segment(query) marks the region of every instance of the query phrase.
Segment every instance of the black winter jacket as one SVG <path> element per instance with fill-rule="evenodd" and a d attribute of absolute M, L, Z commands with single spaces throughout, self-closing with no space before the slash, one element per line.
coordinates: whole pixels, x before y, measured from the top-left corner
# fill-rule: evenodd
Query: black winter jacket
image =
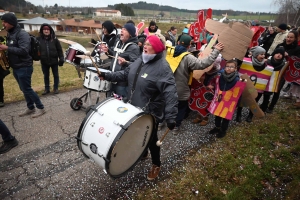
<path fill-rule="evenodd" d="M 54 65 L 58 65 L 58 59 L 62 61 L 64 60 L 63 50 L 59 41 L 56 37 L 54 31 L 50 25 L 46 24 L 42 24 L 40 30 L 40 36 L 36 39 L 38 39 L 40 43 L 40 47 L 41 59 L 40 61 L 42 65 L 46 65 L 50 66 Z M 47 39 L 43 33 L 43 28 L 44 26 L 48 26 L 50 29 L 50 35 Z"/>
<path fill-rule="evenodd" d="M 31 46 L 31 40 L 29 34 L 23 30 L 21 28 L 18 24 L 17 26 L 13 28 L 8 31 L 7 40 L 7 44 L 8 48 L 7 53 L 8 58 L 10 67 L 14 68 L 15 69 L 32 66 L 33 64 L 32 58 L 30 54 Z"/>
<path fill-rule="evenodd" d="M 164 111 L 165 115 L 166 122 L 174 122 L 176 118 L 178 110 L 177 108 L 178 98 L 175 83 L 175 79 L 171 69 L 168 63 L 164 57 L 163 58 L 163 53 L 159 53 L 154 59 L 144 65 L 141 58 L 139 58 L 128 67 L 124 70 L 116 72 L 110 73 L 105 73 L 105 79 L 112 82 L 117 81 L 128 81 L 128 98 L 130 101 L 131 92 L 134 82 L 135 76 L 140 65 L 142 65 L 140 72 L 137 78 L 135 90 L 132 96 L 131 101 L 132 105 L 142 108 L 145 107 L 148 112 L 152 114 L 158 119 L 162 119 L 163 113 Z M 149 105 L 146 104 L 150 101 Z"/>

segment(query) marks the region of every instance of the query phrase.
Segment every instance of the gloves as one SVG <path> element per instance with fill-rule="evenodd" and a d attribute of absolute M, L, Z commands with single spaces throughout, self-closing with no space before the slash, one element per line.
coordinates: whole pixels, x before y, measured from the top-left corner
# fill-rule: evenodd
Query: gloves
<path fill-rule="evenodd" d="M 168 122 L 167 125 L 168 129 L 169 127 L 169 130 L 173 130 L 175 127 L 176 123 L 174 121 L 172 122 Z"/>
<path fill-rule="evenodd" d="M 58 63 L 59 66 L 63 66 L 64 62 L 64 59 L 60 59 Z"/>
<path fill-rule="evenodd" d="M 98 74 L 98 77 L 105 79 L 105 73 L 103 72 L 100 73 L 102 74 Z"/>

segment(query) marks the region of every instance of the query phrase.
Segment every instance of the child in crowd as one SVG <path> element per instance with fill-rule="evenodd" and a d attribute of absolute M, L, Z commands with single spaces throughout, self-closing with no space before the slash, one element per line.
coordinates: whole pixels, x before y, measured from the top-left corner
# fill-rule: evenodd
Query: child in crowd
<path fill-rule="evenodd" d="M 226 62 L 226 64 L 225 69 L 220 70 L 219 75 L 220 73 L 219 82 L 219 87 L 221 91 L 227 91 L 233 88 L 239 80 L 239 75 L 237 71 L 237 62 L 234 60 L 230 60 Z M 208 132 L 211 134 L 216 134 L 216 138 L 221 138 L 225 136 L 229 125 L 230 120 L 219 116 L 215 116 L 215 127 L 211 130 Z"/>
<path fill-rule="evenodd" d="M 265 49 L 259 46 L 255 46 L 250 49 L 250 53 L 253 67 L 257 72 L 261 72 L 262 71 L 267 67 L 267 63 L 265 57 L 265 53 L 266 53 Z M 252 122 L 253 114 L 250 109 L 249 112 L 248 116 L 246 120 L 248 122 Z M 259 92 L 258 95 L 255 100 L 256 100 L 257 103 L 261 97 L 263 93 L 261 92 Z"/>
<path fill-rule="evenodd" d="M 279 98 L 280 94 L 280 92 L 285 82 L 284 79 L 284 77 L 281 77 L 278 84 L 278 88 L 277 92 L 271 93 L 273 92 L 264 92 L 263 98 L 263 102 L 261 106 L 262 111 L 266 112 L 267 113 L 272 113 L 275 106 Z M 268 62 L 266 63 L 274 68 L 274 72 L 278 72 L 278 71 L 282 70 L 286 62 L 285 57 L 284 59 L 285 52 L 284 48 L 279 47 L 274 50 L 271 56 L 267 61 Z M 271 102 L 269 102 L 270 98 L 273 93 L 273 96 Z"/>

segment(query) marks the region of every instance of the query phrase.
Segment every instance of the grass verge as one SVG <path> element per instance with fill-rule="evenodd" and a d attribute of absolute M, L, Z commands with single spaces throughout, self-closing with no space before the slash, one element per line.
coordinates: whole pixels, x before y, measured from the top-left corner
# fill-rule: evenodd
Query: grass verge
<path fill-rule="evenodd" d="M 300 118 L 297 109 L 287 106 L 286 102 L 280 102 L 273 114 L 268 114 L 265 118 L 257 120 L 251 123 L 244 122 L 234 126 L 231 126 L 226 137 L 222 139 L 218 139 L 214 142 L 198 149 L 192 150 L 189 155 L 185 157 L 186 162 L 174 169 L 171 177 L 162 177 L 165 181 L 159 181 L 155 187 L 145 190 L 138 191 L 137 196 L 133 199 L 271 199 L 300 199 L 300 125 L 299 127 Z"/>

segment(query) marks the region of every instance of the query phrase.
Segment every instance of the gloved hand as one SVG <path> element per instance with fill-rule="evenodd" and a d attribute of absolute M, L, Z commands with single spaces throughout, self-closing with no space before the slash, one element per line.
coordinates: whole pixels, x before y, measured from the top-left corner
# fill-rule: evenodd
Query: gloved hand
<path fill-rule="evenodd" d="M 175 127 L 176 123 L 174 121 L 172 122 L 167 122 L 167 127 L 170 129 L 168 130 L 173 130 Z"/>
<path fill-rule="evenodd" d="M 105 79 L 105 73 L 104 72 L 100 72 L 102 73 L 98 74 L 98 77 L 102 78 L 100 79 Z"/>
<path fill-rule="evenodd" d="M 58 65 L 61 66 L 63 66 L 64 63 L 64 59 L 59 59 Z"/>

